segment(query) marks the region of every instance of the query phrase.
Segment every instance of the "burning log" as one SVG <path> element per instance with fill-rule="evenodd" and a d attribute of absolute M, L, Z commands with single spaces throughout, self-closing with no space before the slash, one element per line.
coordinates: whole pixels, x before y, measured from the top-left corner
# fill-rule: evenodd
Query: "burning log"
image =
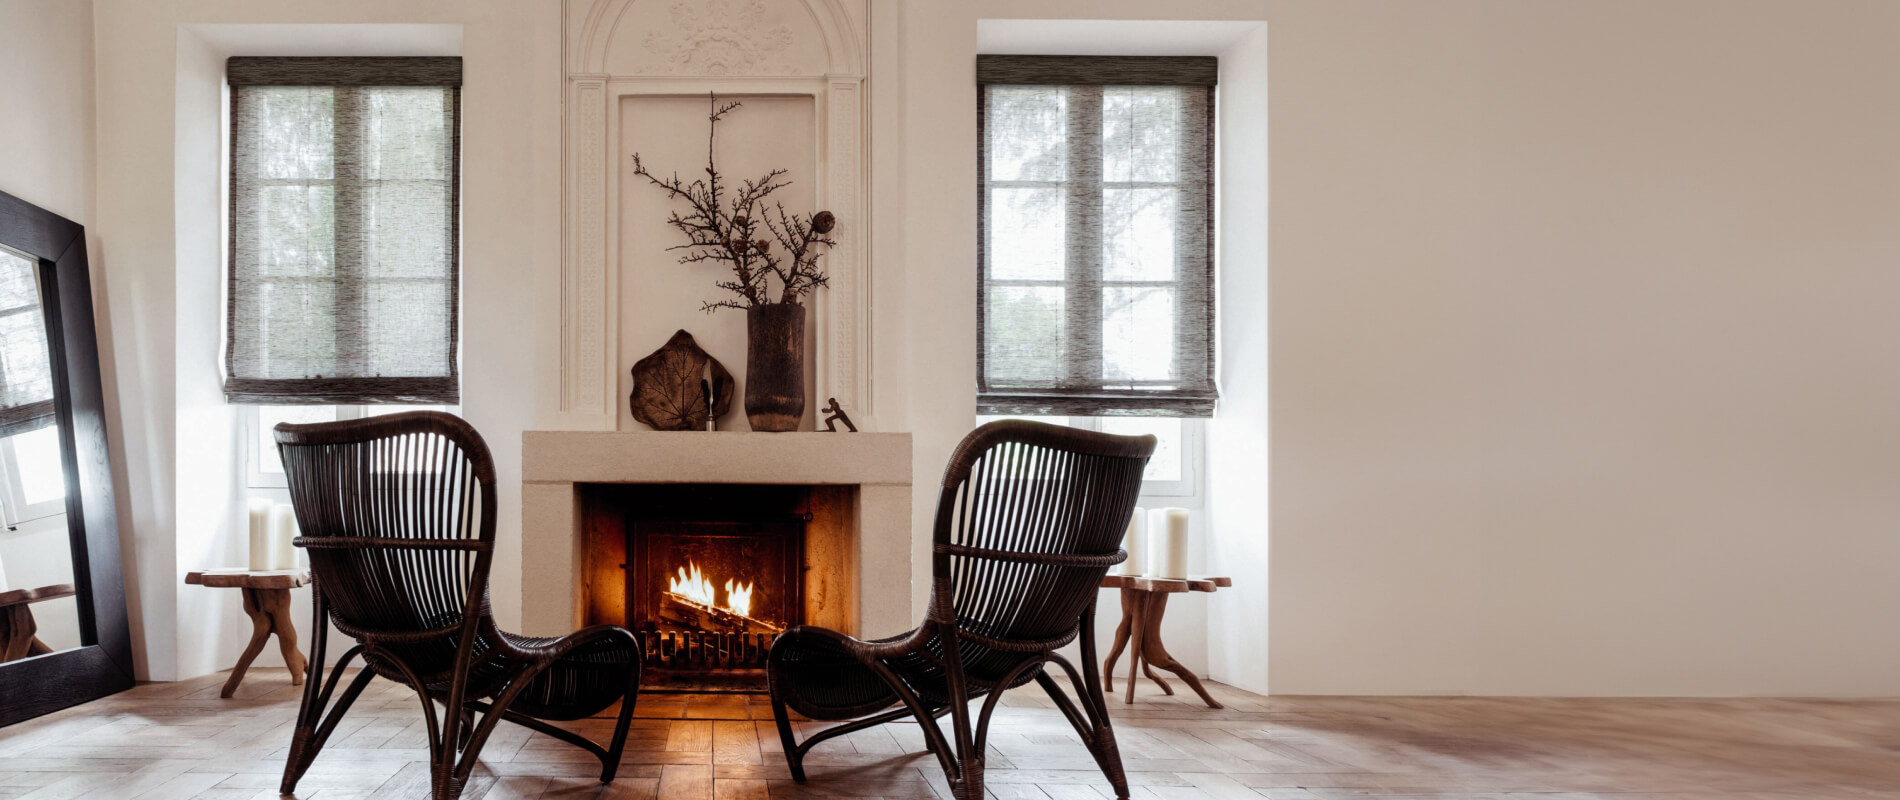
<path fill-rule="evenodd" d="M 728 610 L 704 604 L 684 595 L 668 591 L 663 593 L 660 610 L 661 619 L 693 630 L 769 634 L 775 635 L 783 631 L 782 627 Z"/>

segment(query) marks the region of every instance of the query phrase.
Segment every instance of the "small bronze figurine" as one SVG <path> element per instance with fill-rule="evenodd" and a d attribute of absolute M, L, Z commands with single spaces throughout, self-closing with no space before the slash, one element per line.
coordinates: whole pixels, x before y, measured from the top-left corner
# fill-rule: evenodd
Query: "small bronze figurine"
<path fill-rule="evenodd" d="M 837 432 L 836 424 L 841 421 L 850 432 L 857 432 L 858 430 L 855 425 L 846 414 L 835 397 L 829 399 L 828 405 L 826 409 L 825 430 L 829 432 Z"/>

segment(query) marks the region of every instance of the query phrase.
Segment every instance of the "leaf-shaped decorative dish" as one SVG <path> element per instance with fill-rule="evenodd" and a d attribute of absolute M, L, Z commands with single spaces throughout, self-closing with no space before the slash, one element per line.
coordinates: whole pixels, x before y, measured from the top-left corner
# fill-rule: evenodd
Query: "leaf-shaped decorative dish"
<path fill-rule="evenodd" d="M 723 365 L 700 348 L 690 333 L 680 329 L 660 348 L 632 366 L 633 390 L 629 399 L 631 413 L 635 419 L 657 430 L 706 430 L 708 418 L 717 419 L 730 410 L 736 382 Z"/>

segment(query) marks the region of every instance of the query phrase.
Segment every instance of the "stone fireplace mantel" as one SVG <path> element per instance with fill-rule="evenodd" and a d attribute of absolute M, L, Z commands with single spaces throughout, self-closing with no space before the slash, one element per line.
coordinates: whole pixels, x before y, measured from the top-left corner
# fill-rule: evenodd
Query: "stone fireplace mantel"
<path fill-rule="evenodd" d="M 901 632 L 916 623 L 911 607 L 911 438 L 909 433 L 827 433 L 527 431 L 523 435 L 523 625 L 528 635 L 556 635 L 575 629 L 583 621 L 581 579 L 584 551 L 577 484 L 764 484 L 855 487 L 855 554 L 858 633 L 887 634 Z"/>

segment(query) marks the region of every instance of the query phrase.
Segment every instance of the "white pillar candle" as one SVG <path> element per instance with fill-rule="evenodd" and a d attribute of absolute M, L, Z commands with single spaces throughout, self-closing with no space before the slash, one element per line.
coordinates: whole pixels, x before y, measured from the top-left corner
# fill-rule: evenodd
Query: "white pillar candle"
<path fill-rule="evenodd" d="M 269 530 L 269 519 L 272 509 L 272 501 L 259 498 L 249 500 L 248 512 L 248 568 L 253 571 L 271 570 L 275 561 Z"/>
<path fill-rule="evenodd" d="M 288 504 L 276 504 L 270 510 L 270 533 L 272 558 L 271 569 L 278 570 L 286 570 L 295 568 L 296 550 L 292 542 L 296 535 L 296 521 L 293 507 Z"/>
<path fill-rule="evenodd" d="M 1146 522 L 1146 510 L 1136 506 L 1127 525 L 1122 547 L 1127 553 L 1127 558 L 1118 568 L 1118 574 L 1136 576 L 1143 574 L 1147 551 Z"/>
<path fill-rule="evenodd" d="M 1182 508 L 1154 509 L 1151 521 L 1149 574 L 1154 577 L 1173 579 L 1183 579 L 1187 577 L 1187 559 L 1189 535 L 1189 510 Z"/>

